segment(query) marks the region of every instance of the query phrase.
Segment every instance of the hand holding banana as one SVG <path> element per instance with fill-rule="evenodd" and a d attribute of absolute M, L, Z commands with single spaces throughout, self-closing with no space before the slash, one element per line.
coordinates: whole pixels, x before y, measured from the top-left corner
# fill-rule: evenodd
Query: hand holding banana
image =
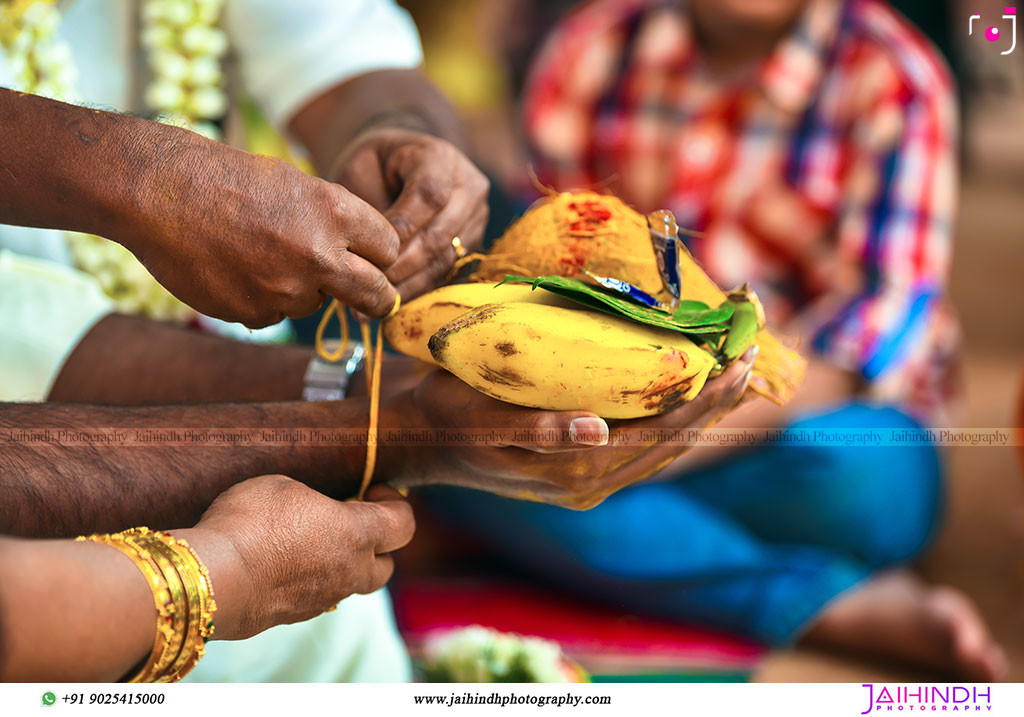
<path fill-rule="evenodd" d="M 658 471 L 687 449 L 685 442 L 658 440 L 657 429 L 674 432 L 705 429 L 738 403 L 749 380 L 755 353 L 753 349 L 719 377 L 709 380 L 696 399 L 664 414 L 626 422 L 607 422 L 588 411 L 551 411 L 512 406 L 488 397 L 446 372 L 435 369 L 412 388 L 392 395 L 382 408 L 382 424 L 390 428 L 383 438 L 379 462 L 381 473 L 395 478 L 396 483 L 407 486 L 434 484 L 456 485 L 514 498 L 539 501 L 577 510 L 592 508 L 609 495 Z M 439 450 L 424 451 L 420 445 L 390 445 L 386 436 L 393 431 L 396 436 L 406 431 L 436 435 L 437 431 L 484 436 L 490 434 L 505 437 L 491 442 L 456 442 Z"/>
<path fill-rule="evenodd" d="M 545 501 L 576 508 L 589 508 L 617 489 L 653 474 L 688 448 L 685 442 L 643 437 L 634 428 L 706 429 L 736 405 L 748 388 L 781 403 L 791 395 L 803 373 L 804 361 L 765 330 L 765 314 L 755 294 L 745 286 L 726 295 L 709 279 L 680 243 L 672 220 L 672 253 L 656 245 L 649 221 L 613 197 L 582 193 L 553 195 L 526 213 L 480 262 L 470 282 L 441 287 L 410 302 L 384 323 L 385 338 L 401 353 L 444 368 L 457 379 L 439 373 L 428 377 L 413 393 L 415 409 L 406 414 L 414 424 L 487 429 L 538 425 L 559 430 L 572 439 L 575 422 L 587 419 L 604 425 L 607 446 L 595 451 L 581 444 L 539 446 L 518 440 L 486 446 L 459 446 L 448 450 L 440 466 L 420 464 L 421 482 L 453 482 L 519 498 Z M 627 424 L 606 422 L 602 419 L 634 419 Z M 524 407 L 517 412 L 492 400 Z M 410 475 L 398 468 L 392 475 Z"/>

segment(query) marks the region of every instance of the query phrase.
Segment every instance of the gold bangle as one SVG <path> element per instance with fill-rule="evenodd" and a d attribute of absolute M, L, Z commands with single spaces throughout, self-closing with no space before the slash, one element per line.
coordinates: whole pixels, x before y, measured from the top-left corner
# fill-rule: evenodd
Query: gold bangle
<path fill-rule="evenodd" d="M 201 579 L 201 587 L 204 598 L 204 609 L 201 630 L 204 639 L 204 643 L 209 641 L 214 633 L 215 627 L 213 615 L 217 608 L 212 580 L 206 567 L 189 543 L 184 538 L 176 538 L 172 537 L 178 545 L 185 549 L 197 568 Z"/>
<path fill-rule="evenodd" d="M 191 671 L 205 653 L 205 645 L 214 632 L 213 612 L 217 610 L 211 578 L 206 567 L 186 541 L 162 532 L 140 527 L 118 533 L 76 538 L 80 541 L 90 541 L 108 545 L 127 555 L 141 571 L 152 591 L 157 612 L 157 627 L 152 651 L 143 666 L 128 678 L 127 682 L 176 682 Z"/>
<path fill-rule="evenodd" d="M 205 653 L 205 646 L 214 630 L 213 613 L 217 608 L 215 601 L 212 580 L 206 567 L 186 541 L 160 531 L 146 532 L 145 538 L 152 546 L 153 550 L 161 554 L 170 562 L 184 585 L 188 601 L 188 620 L 181 650 L 176 660 L 160 675 L 159 682 L 177 682 L 192 670 Z"/>
<path fill-rule="evenodd" d="M 144 665 L 125 681 L 132 682 L 146 681 L 142 678 L 152 675 L 159 667 L 168 663 L 175 655 L 174 650 L 175 636 L 179 634 L 175 624 L 176 614 L 179 610 L 171 588 L 161 568 L 147 551 L 140 551 L 138 547 L 120 534 L 96 534 L 89 536 L 79 536 L 75 541 L 87 541 L 108 545 L 129 557 L 143 575 L 152 592 L 157 615 L 155 636 L 152 650 Z"/>
<path fill-rule="evenodd" d="M 189 599 L 186 586 L 171 560 L 160 548 L 161 542 L 154 538 L 152 532 L 147 528 L 143 527 L 121 532 L 120 535 L 140 553 L 155 562 L 162 573 L 170 591 L 174 606 L 172 625 L 173 631 L 168 647 L 163 656 L 152 665 L 150 670 L 141 670 L 126 681 L 133 683 L 156 683 L 168 681 L 164 678 L 169 670 L 176 664 L 185 648 L 186 634 L 189 622 Z"/>
<path fill-rule="evenodd" d="M 200 648 L 200 629 L 202 612 L 198 573 L 188 565 L 177 550 L 165 540 L 163 534 L 157 533 L 152 535 L 150 542 L 153 551 L 163 556 L 177 573 L 184 587 L 187 600 L 186 619 L 181 650 L 176 658 L 158 678 L 158 682 L 175 682 L 184 676 L 187 667 L 193 666 L 198 660 L 196 653 Z"/>

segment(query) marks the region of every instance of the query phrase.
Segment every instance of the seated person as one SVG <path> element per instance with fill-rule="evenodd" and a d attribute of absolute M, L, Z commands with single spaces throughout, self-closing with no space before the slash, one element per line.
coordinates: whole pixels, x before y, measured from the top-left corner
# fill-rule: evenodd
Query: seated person
<path fill-rule="evenodd" d="M 639 611 L 712 625 L 773 645 L 816 644 L 903 659 L 976 680 L 998 677 L 1005 661 L 973 603 L 953 588 L 928 586 L 900 566 L 920 553 L 937 530 L 944 495 L 939 451 L 930 445 L 856 447 L 842 444 L 849 430 L 914 428 L 943 420 L 949 409 L 957 330 L 945 297 L 956 199 L 956 129 L 954 88 L 934 49 L 896 13 L 878 0 L 694 0 L 679 2 L 593 0 L 569 13 L 538 56 L 525 90 L 523 116 L 538 179 L 557 190 L 606 187 L 642 212 L 668 207 L 683 226 L 700 233 L 685 240 L 713 279 L 726 289 L 749 280 L 766 305 L 769 323 L 800 339 L 811 361 L 805 383 L 784 409 L 760 400 L 746 404 L 722 421 L 722 427 L 783 427 L 794 444 L 693 451 L 647 484 L 629 487 L 585 514 L 447 490 L 435 501 L 442 512 L 521 565 L 565 586 Z M 819 429 L 836 440 L 812 438 Z"/>

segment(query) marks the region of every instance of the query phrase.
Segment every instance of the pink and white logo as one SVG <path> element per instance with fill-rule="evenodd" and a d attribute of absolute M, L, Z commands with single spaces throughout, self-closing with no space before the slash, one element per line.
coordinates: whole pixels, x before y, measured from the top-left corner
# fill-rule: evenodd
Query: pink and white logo
<path fill-rule="evenodd" d="M 1014 51 L 1016 44 L 1016 7 L 1008 6 L 1004 8 L 1004 13 L 1001 19 L 1010 21 L 1010 48 L 1000 53 L 1002 55 L 1008 55 Z M 1003 33 L 999 27 L 991 26 L 985 32 L 985 38 L 990 42 L 997 42 L 1003 37 Z M 977 13 L 970 15 L 969 22 L 969 35 L 973 35 L 973 24 L 976 19 L 981 19 L 981 15 Z"/>
<path fill-rule="evenodd" d="M 867 688 L 867 707 L 860 715 L 871 715 L 878 712 L 893 713 L 923 711 L 921 712 L 986 713 L 992 712 L 991 686 L 938 684 L 928 685 L 892 685 L 863 683 L 862 687 Z"/>

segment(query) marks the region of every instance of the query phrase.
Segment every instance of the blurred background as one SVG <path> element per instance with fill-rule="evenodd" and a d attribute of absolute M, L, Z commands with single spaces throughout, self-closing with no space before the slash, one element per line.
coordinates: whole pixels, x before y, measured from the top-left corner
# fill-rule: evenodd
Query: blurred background
<path fill-rule="evenodd" d="M 968 18 L 973 12 L 995 17 L 1003 12 L 1004 2 L 903 0 L 892 4 L 922 29 L 945 55 L 960 86 L 962 123 L 962 182 L 951 294 L 966 333 L 966 398 L 961 425 L 969 427 L 1018 427 L 1024 404 L 1024 326 L 1021 272 L 1024 260 L 1024 47 L 1002 57 L 978 35 L 967 37 Z M 402 0 L 419 27 L 424 43 L 426 70 L 460 109 L 470 129 L 473 155 L 510 198 L 528 194 L 527 158 L 517 127 L 517 102 L 529 60 L 555 22 L 575 3 L 564 0 Z M 950 508 L 940 537 L 920 567 L 927 579 L 958 586 L 977 601 L 1010 659 L 1009 681 L 1024 681 L 1024 593 L 1021 546 L 1024 539 L 1024 510 L 1021 499 L 1021 449 L 980 447 L 950 450 Z M 895 666 L 798 650 L 760 655 L 749 662 L 752 679 L 771 681 L 874 681 L 925 678 Z"/>

